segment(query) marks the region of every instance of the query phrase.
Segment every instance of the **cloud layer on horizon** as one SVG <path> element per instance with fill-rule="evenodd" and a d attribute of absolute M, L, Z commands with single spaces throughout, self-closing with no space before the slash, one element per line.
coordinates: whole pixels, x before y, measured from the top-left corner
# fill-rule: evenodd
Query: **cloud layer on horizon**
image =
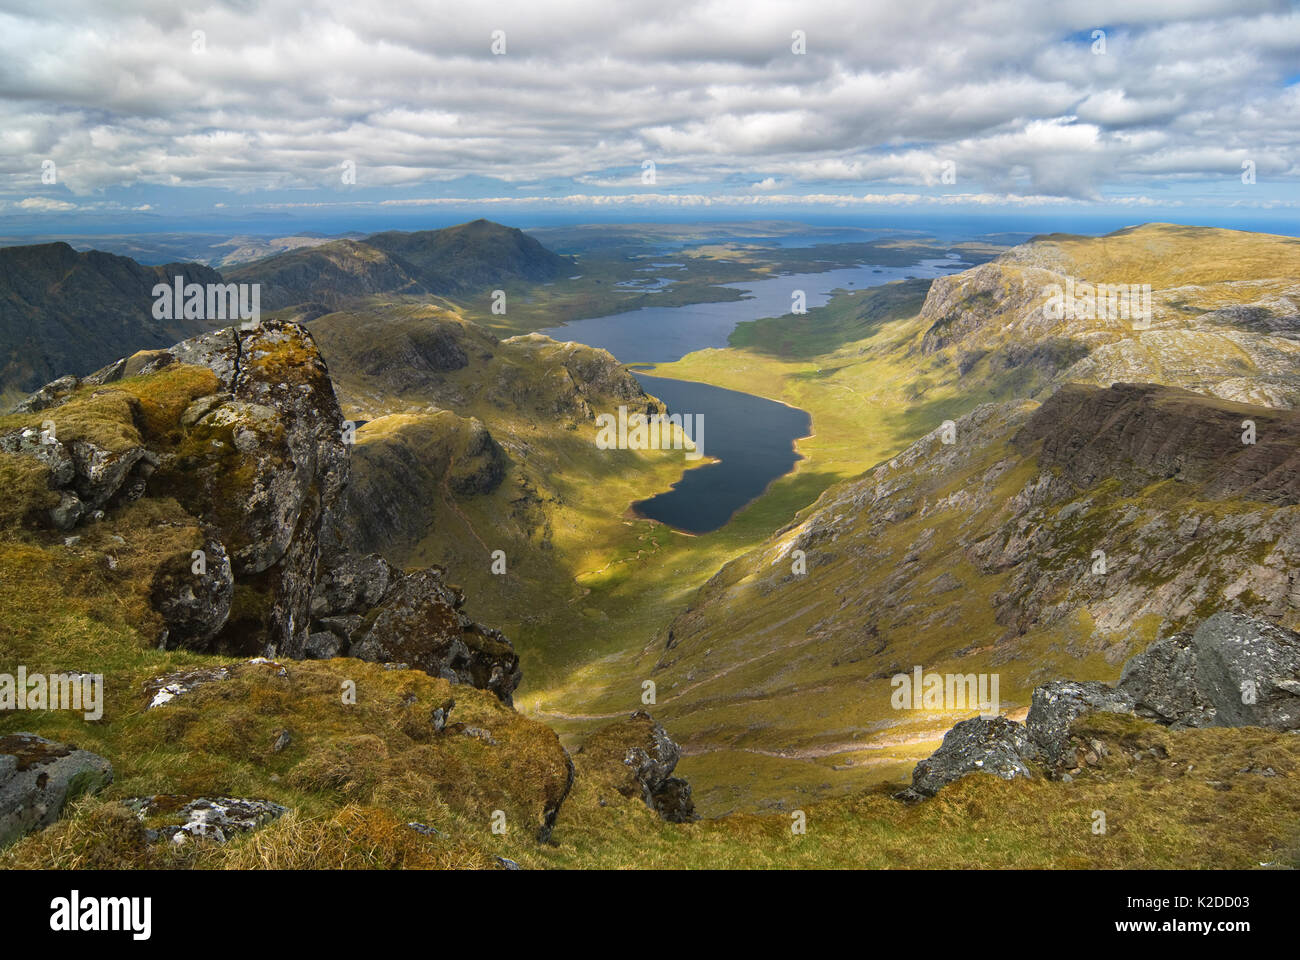
<path fill-rule="evenodd" d="M 1300 171 L 1300 13 L 1279 0 L 1107 0 L 1045 4 L 1035 0 L 789 3 L 673 0 L 599 7 L 586 3 L 442 3 L 425 13 L 408 4 L 351 4 L 335 0 L 228 1 L 185 12 L 162 0 L 125 0 L 109 11 L 87 0 L 58 5 L 19 0 L 0 13 L 0 210 L 60 210 L 146 187 L 155 206 L 181 187 L 215 188 L 280 207 L 298 190 L 304 203 L 439 203 L 467 197 L 509 202 L 619 204 L 638 194 L 647 205 L 728 202 L 772 206 L 791 201 L 907 205 L 917 198 L 1136 204 L 1197 201 L 1290 203 Z M 1242 194 L 1242 161 L 1252 161 L 1261 190 Z M 40 182 L 46 160 L 57 163 L 58 188 Z M 804 31 L 807 54 L 791 52 L 793 31 Z M 641 182 L 646 160 L 656 163 L 656 183 Z M 490 50 L 497 29 L 505 32 L 505 55 Z M 341 166 L 356 166 L 356 185 L 342 183 Z M 1094 53 L 1096 29 L 1105 30 L 1105 54 Z"/>

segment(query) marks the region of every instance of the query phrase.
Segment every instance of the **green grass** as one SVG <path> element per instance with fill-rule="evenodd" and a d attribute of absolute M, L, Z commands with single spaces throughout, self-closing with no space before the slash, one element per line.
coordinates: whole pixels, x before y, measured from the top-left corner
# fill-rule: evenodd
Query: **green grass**
<path fill-rule="evenodd" d="M 504 483 L 491 495 L 449 497 L 435 481 L 427 494 L 432 533 L 405 549 L 403 563 L 443 563 L 466 589 L 468 614 L 510 635 L 525 665 L 517 715 L 480 692 L 352 661 L 289 664 L 286 677 L 252 668 L 160 710 L 144 711 L 141 687 L 150 676 L 225 660 L 158 648 L 143 588 L 151 568 L 187 546 L 199 530 L 175 501 L 151 498 L 117 511 L 70 548 L 57 536 L 9 527 L 0 544 L 0 661 L 47 671 L 89 669 L 106 673 L 110 699 L 101 724 L 55 713 L 0 717 L 0 732 L 27 729 L 110 756 L 119 778 L 101 797 L 79 802 L 59 824 L 0 853 L 0 866 L 491 867 L 503 855 L 530 867 L 1243 867 L 1297 864 L 1297 738 L 1254 730 L 1168 731 L 1116 718 L 1085 718 L 1079 732 L 1114 745 L 1106 759 L 1071 783 L 968 778 L 913 808 L 888 798 L 959 716 L 937 712 L 900 717 L 889 708 L 889 672 L 920 662 L 929 670 L 970 669 L 968 657 L 998 654 L 1004 708 L 1020 716 L 1035 684 L 1058 677 L 1114 680 L 1120 662 L 1086 603 L 1049 629 L 1006 639 L 996 608 L 1009 574 L 985 571 L 951 548 L 972 516 L 960 505 L 873 529 L 861 507 L 844 506 L 849 526 L 811 551 L 809 579 L 796 582 L 775 556 L 791 533 L 772 533 L 811 515 L 818 496 L 872 467 L 979 403 L 1034 394 L 1044 382 L 981 358 L 961 376 L 954 352 L 920 353 L 919 283 L 844 294 L 810 314 L 741 325 L 727 350 L 703 351 L 653 371 L 761 394 L 810 410 L 815 433 L 797 444 L 805 459 L 721 530 L 694 538 L 627 515 L 628 504 L 666 488 L 686 465 L 680 456 L 597 451 L 575 414 L 538 413 L 563 360 L 558 347 L 472 345 L 494 355 L 489 376 L 477 365 L 439 377 L 438 392 L 387 393 L 341 365 L 336 370 L 348 415 L 394 417 L 358 434 L 360 444 L 394 442 L 416 421 L 455 433 L 478 416 L 513 457 Z M 556 737 L 573 750 L 609 720 L 640 708 L 643 680 L 659 685 L 652 712 L 686 748 L 677 772 L 691 779 L 705 815 L 752 810 L 688 825 L 667 825 L 582 763 L 549 845 L 533 842 L 537 815 L 563 775 Z M 227 793 L 276 799 L 294 812 L 250 837 L 171 852 L 148 847 L 114 801 L 159 792 Z M 204 386 L 182 368 L 163 378 L 72 401 L 59 419 L 113 443 L 117 430 L 169 437 L 169 423 Z M 610 261 L 580 281 L 525 293 L 501 333 L 632 307 L 600 281 L 627 273 Z M 947 473 L 914 468 L 910 488 L 929 503 L 972 490 L 999 504 L 1035 477 L 1033 461 L 1020 458 L 984 492 L 979 478 L 1013 451 L 1000 439 Z M 1107 488 L 1071 535 L 1080 540 L 1123 534 L 1122 512 L 1138 501 L 1154 510 L 1231 516 L 1236 506 L 1198 501 L 1164 484 L 1129 498 Z M 698 251 L 689 297 L 740 273 L 762 274 L 766 254 L 734 246 Z M 501 747 L 431 736 L 427 708 L 449 695 L 458 701 L 452 719 L 491 729 Z M 37 474 L 0 456 L 20 516 L 46 507 Z M 382 308 L 411 322 L 456 314 L 456 305 L 403 302 Z M 1149 616 L 1131 623 L 1127 649 L 1135 652 L 1162 631 Z M 362 709 L 347 713 L 336 701 L 342 679 L 358 679 Z M 1236 270 L 1275 268 L 1266 255 L 1245 249 L 1231 254 Z M 500 807 L 518 829 L 493 836 L 485 815 Z M 1144 265 L 1185 275 L 1158 243 Z M 423 838 L 403 826 L 408 819 L 436 825 L 445 838 Z M 1203 542 L 1168 561 L 1175 567 L 1206 560 Z M 506 549 L 509 575 L 491 575 L 489 550 Z M 962 584 L 954 593 L 927 592 L 942 572 Z M 1131 761 L 1131 751 L 1159 745 L 1162 761 Z M 790 810 L 808 814 L 807 835 L 790 833 Z M 1107 812 L 1108 834 L 1092 834 L 1092 810 Z M 1082 557 L 1082 547 L 1045 565 L 1049 572 Z M 284 752 L 270 749 L 280 729 L 293 733 Z M 892 577 L 907 562 L 920 571 L 903 584 Z M 344 330 L 367 314 L 335 315 Z M 370 335 L 356 324 L 353 347 Z"/>

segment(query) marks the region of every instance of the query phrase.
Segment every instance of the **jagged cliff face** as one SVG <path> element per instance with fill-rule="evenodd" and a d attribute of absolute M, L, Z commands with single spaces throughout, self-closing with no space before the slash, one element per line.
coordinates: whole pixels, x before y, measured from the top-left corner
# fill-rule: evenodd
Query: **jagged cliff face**
<path fill-rule="evenodd" d="M 934 281 L 921 313 L 926 328 L 918 351 L 923 355 L 946 354 L 964 377 L 974 382 L 1014 367 L 1022 369 L 1035 391 L 1044 393 L 1062 383 L 1155 382 L 1184 387 L 1228 400 L 1285 408 L 1300 406 L 1300 246 L 1294 238 L 1151 223 L 1096 239 L 1056 235 L 1019 246 L 986 265 Z M 1084 285 L 1150 285 L 1150 319 L 1125 318 L 1094 302 L 1088 315 Z M 1073 316 L 1055 316 L 1049 305 L 1054 287 L 1064 291 L 1071 282 L 1080 308 Z"/>

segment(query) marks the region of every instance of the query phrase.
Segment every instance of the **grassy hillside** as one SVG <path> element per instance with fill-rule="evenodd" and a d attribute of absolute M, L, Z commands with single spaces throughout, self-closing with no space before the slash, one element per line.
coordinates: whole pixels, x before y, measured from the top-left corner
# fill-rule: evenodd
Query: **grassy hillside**
<path fill-rule="evenodd" d="M 1061 382 L 1133 379 L 1184 385 L 1230 398 L 1285 404 L 1300 383 L 1300 359 L 1287 318 L 1295 313 L 1286 298 L 1264 299 L 1263 314 L 1230 309 L 1259 302 L 1261 290 L 1286 290 L 1300 271 L 1292 238 L 1155 225 L 1104 238 L 1055 238 L 1015 249 L 991 263 L 937 282 L 928 294 L 916 282 L 841 294 L 823 309 L 739 326 L 728 349 L 701 351 L 652 371 L 657 375 L 700 380 L 771 397 L 811 411 L 814 435 L 796 443 L 804 459 L 761 502 L 775 503 L 802 481 L 822 490 L 860 474 L 982 403 L 1043 399 Z M 708 611 L 690 632 L 701 639 L 691 655 L 665 654 L 666 626 L 640 652 L 600 662 L 536 697 L 571 737 L 624 702 L 628 675 L 658 680 L 664 719 L 685 744 L 682 768 L 696 781 L 706 811 L 746 808 L 897 777 L 928 752 L 955 718 L 935 716 L 911 731 L 884 730 L 878 710 L 863 707 L 856 679 L 918 655 L 928 665 L 979 639 L 1001 636 L 991 601 L 1006 575 L 975 578 L 968 561 L 950 553 L 953 531 L 936 519 L 933 533 L 919 520 L 899 534 L 899 557 L 924 534 L 923 569 L 948 574 L 965 586 L 954 592 L 937 591 L 903 620 L 944 616 L 952 643 L 933 630 L 901 647 L 875 626 L 879 604 L 895 606 L 889 561 L 866 527 L 837 535 L 858 546 L 842 559 L 847 580 L 815 568 L 797 588 L 777 589 L 773 557 L 791 536 L 782 532 L 718 577 L 692 603 Z M 1155 317 L 1149 331 L 1106 321 L 1046 322 L 1040 280 L 1069 277 L 1154 284 Z M 1110 677 L 1123 659 L 1113 650 L 1089 664 L 1089 659 L 1010 662 L 1004 696 L 1023 707 L 1028 688 L 1068 661 L 1072 676 Z M 1082 650 L 1067 629 L 1089 638 L 1092 624 L 1059 625 L 1041 638 L 1041 647 Z M 1137 266 L 1175 261 L 1162 272 L 1107 272 L 1099 266 L 1125 256 L 1132 247 Z M 1007 498 L 1033 475 L 1029 462 L 1007 474 L 992 496 Z M 956 315 L 965 335 L 934 347 L 932 330 Z M 1237 274 L 1225 282 L 1217 253 L 1220 238 Z M 995 444 L 985 449 L 986 468 L 1015 453 Z M 968 474 L 933 495 L 959 498 Z M 827 631 L 851 633 L 858 632 L 827 648 Z M 1133 358 L 1152 355 L 1165 359 L 1155 369 Z M 1154 637 L 1155 621 L 1137 624 L 1146 640 Z M 1206 282 L 1197 286 L 1196 263 L 1204 264 Z M 816 523 L 817 509 L 809 509 L 798 520 Z"/>
<path fill-rule="evenodd" d="M 109 756 L 117 778 L 101 795 L 77 801 L 60 822 L 0 852 L 1 867 L 498 867 L 503 856 L 525 867 L 1300 867 L 1297 738 L 1257 729 L 1170 730 L 1117 714 L 1080 717 L 1074 735 L 1109 747 L 1073 780 L 1002 781 L 976 774 L 911 807 L 888 796 L 963 712 L 893 711 L 889 676 L 909 667 L 1000 674 L 1003 712 L 1021 717 L 1034 684 L 1059 677 L 1108 680 L 1151 639 L 1228 607 L 1300 626 L 1291 572 L 1300 561 L 1295 452 L 1300 423 L 1285 402 L 1297 385 L 1289 277 L 1296 275 L 1286 238 L 1223 236 L 1236 279 L 1217 274 L 1216 234 L 1155 225 L 1095 241 L 1055 236 L 954 277 L 841 294 L 820 310 L 740 326 L 727 349 L 702 352 L 653 371 L 763 394 L 810 410 L 814 433 L 797 445 L 805 459 L 721 530 L 694 538 L 628 515 L 628 504 L 666 488 L 689 465 L 679 453 L 598 450 L 593 417 L 616 407 L 659 408 L 608 353 L 527 334 L 498 340 L 464 305 L 436 297 L 376 297 L 308 316 L 345 415 L 356 424 L 351 502 L 327 519 L 322 537 L 411 566 L 439 562 L 465 591 L 475 618 L 507 633 L 524 664 L 514 712 L 489 693 L 412 671 L 346 659 L 259 664 L 160 646 L 151 589 L 162 566 L 204 540 L 203 525 L 164 482 L 68 533 L 38 522 L 54 501 L 46 470 L 27 456 L 0 451 L 0 475 L 11 494 L 0 514 L 0 663 L 105 673 L 108 701 L 101 722 L 58 711 L 0 715 L 0 735 L 25 729 Z M 60 437 L 92 439 L 111 453 L 148 439 L 162 452 L 160 479 L 212 444 L 184 418 L 216 390 L 212 371 L 178 361 L 147 375 L 79 389 L 57 411 Z M 566 756 L 607 723 L 645 705 L 684 747 L 677 773 L 692 781 L 705 821 L 668 824 L 577 753 L 571 790 Z M 1128 244 L 1137 263 L 1173 261 L 1152 331 L 1108 323 L 1047 323 L 1041 311 L 1043 276 L 1098 277 Z M 262 797 L 290 808 L 285 817 L 229 843 L 152 844 L 119 801 L 132 796 L 216 795 Z M 149 710 L 150 690 L 169 673 L 226 666 L 230 675 Z M 1141 371 L 1151 354 L 1186 361 L 1161 364 L 1150 378 L 1199 391 L 1109 387 L 1105 375 Z M 726 270 L 759 270 L 730 246 L 711 252 Z M 0 437 L 43 421 L 40 412 L 0 418 Z M 452 698 L 454 727 L 434 729 L 430 711 Z M 537 842 L 538 824 L 563 796 L 550 841 Z M 1240 444 L 1241 419 L 1256 421 L 1260 443 Z M 575 305 L 582 291 L 563 287 L 552 302 Z M 1091 573 L 1096 548 L 1110 560 L 1104 577 Z M 1095 809 L 1107 812 L 1108 833 L 1092 833 Z M 339 700 L 346 680 L 358 685 L 355 706 Z M 791 832 L 793 811 L 807 815 L 807 834 Z M 945 419 L 957 422 L 953 444 L 936 432 Z M 494 550 L 505 551 L 506 573 L 492 572 Z M 499 809 L 510 828 L 490 829 Z"/>

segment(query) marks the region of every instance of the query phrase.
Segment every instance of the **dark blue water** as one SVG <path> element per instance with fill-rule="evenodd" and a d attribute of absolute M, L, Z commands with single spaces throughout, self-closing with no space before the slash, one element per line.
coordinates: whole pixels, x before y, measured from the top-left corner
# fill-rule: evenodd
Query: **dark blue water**
<path fill-rule="evenodd" d="M 719 462 L 689 468 L 670 490 L 633 505 L 638 514 L 691 533 L 704 533 L 723 527 L 738 510 L 763 493 L 772 481 L 790 471 L 801 457 L 794 451 L 794 441 L 811 433 L 809 413 L 764 398 L 700 383 L 637 374 L 647 390 L 664 401 L 672 413 L 704 416 L 703 454 Z M 928 260 L 906 267 L 868 265 L 807 274 L 795 274 L 729 285 L 745 292 L 745 299 L 730 302 L 649 308 L 575 322 L 539 331 L 560 341 L 574 341 L 609 350 L 620 361 L 631 364 L 672 362 L 695 350 L 724 346 L 738 322 L 789 314 L 792 291 L 803 290 L 808 309 L 826 304 L 834 289 L 858 289 L 909 277 L 934 277 L 961 270 L 968 265 L 952 259 Z"/>
<path fill-rule="evenodd" d="M 815 273 L 797 274 L 724 285 L 745 292 L 745 300 L 667 307 L 647 307 L 623 313 L 574 321 L 538 331 L 559 341 L 572 341 L 606 349 L 623 363 L 662 363 L 675 361 L 696 350 L 726 346 L 729 335 L 739 322 L 790 314 L 793 290 L 804 290 L 807 309 L 825 305 L 834 289 L 860 289 L 910 277 L 932 278 L 966 269 L 969 265 L 953 259 L 934 259 L 903 267 L 867 265 Z M 671 271 L 665 271 L 664 279 L 672 279 Z"/>
<path fill-rule="evenodd" d="M 801 456 L 794 451 L 793 440 L 810 435 L 811 419 L 808 412 L 757 396 L 696 382 L 670 379 L 634 373 L 647 391 L 664 401 L 672 413 L 703 414 L 704 422 L 702 441 L 703 455 L 719 461 L 687 470 L 670 490 L 632 505 L 638 514 L 691 533 L 705 533 L 724 526 L 738 509 L 762 494 L 772 480 L 790 471 Z"/>

